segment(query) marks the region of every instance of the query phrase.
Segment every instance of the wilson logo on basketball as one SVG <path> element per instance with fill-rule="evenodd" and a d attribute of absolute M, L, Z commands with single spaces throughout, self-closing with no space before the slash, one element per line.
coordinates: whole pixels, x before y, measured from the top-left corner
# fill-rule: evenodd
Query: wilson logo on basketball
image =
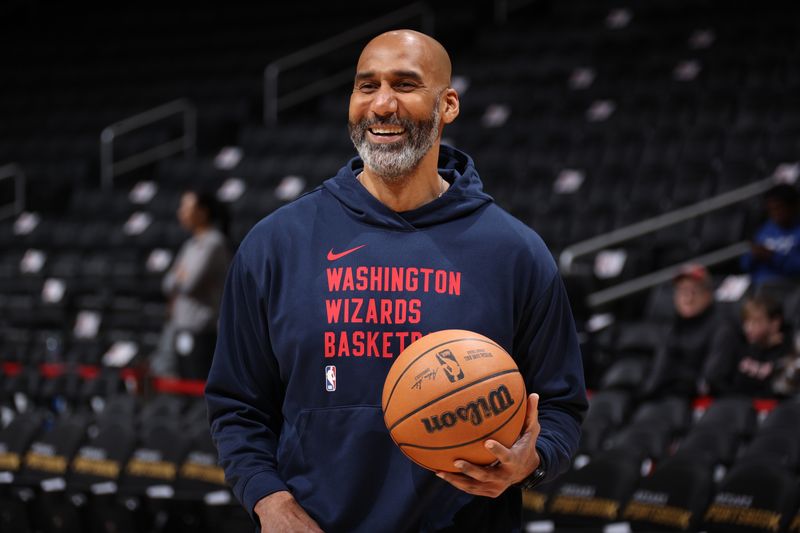
<path fill-rule="evenodd" d="M 508 389 L 504 384 L 489 392 L 487 396 L 478 398 L 465 405 L 450 411 L 446 411 L 440 414 L 421 419 L 427 433 L 434 433 L 451 427 L 460 421 L 469 422 L 476 426 L 481 425 L 485 419 L 498 415 L 509 409 L 515 403 Z"/>

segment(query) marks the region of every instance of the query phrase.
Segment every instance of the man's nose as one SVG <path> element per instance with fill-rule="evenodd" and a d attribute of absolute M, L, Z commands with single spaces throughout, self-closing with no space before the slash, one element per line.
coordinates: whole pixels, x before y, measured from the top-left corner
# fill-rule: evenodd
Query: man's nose
<path fill-rule="evenodd" d="M 376 116 L 385 117 L 396 113 L 397 109 L 397 101 L 393 90 L 386 84 L 382 84 L 378 91 L 374 92 L 374 97 L 372 101 L 371 110 Z"/>

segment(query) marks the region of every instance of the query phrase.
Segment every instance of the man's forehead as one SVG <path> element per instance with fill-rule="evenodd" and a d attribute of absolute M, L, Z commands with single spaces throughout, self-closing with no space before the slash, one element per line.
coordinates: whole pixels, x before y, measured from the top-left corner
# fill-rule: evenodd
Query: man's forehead
<path fill-rule="evenodd" d="M 380 70 L 387 71 L 412 71 L 422 74 L 431 70 L 430 59 L 418 48 L 395 45 L 385 42 L 372 43 L 365 48 L 358 61 L 357 72 Z"/>
<path fill-rule="evenodd" d="M 373 70 L 366 69 L 364 70 L 359 70 L 356 74 L 356 80 L 366 79 L 370 79 L 388 74 L 390 76 L 396 78 L 404 78 L 409 79 L 422 80 L 423 78 L 420 72 L 413 70 L 396 69 L 385 72 L 381 72 Z"/>
<path fill-rule="evenodd" d="M 364 72 L 384 72 L 401 71 L 414 72 L 421 77 L 433 76 L 446 78 L 445 83 L 449 83 L 449 60 L 447 54 L 438 42 L 423 34 L 406 30 L 384 33 L 370 41 L 362 52 L 357 65 L 357 74 Z"/>

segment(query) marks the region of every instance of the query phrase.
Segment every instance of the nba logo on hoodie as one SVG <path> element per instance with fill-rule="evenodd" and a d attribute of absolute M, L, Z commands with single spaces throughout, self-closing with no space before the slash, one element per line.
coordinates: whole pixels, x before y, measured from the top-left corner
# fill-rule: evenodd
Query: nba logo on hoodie
<path fill-rule="evenodd" d="M 336 390 L 336 366 L 330 365 L 325 367 L 325 386 L 327 392 L 332 392 Z"/>

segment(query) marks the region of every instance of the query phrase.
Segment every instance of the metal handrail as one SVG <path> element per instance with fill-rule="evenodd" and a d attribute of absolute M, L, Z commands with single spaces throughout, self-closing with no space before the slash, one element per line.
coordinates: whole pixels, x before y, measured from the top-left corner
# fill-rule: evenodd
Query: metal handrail
<path fill-rule="evenodd" d="M 716 196 L 685 207 L 632 224 L 569 246 L 563 250 L 559 257 L 559 265 L 563 274 L 571 273 L 576 258 L 590 254 L 620 243 L 637 238 L 695 217 L 703 215 L 749 199 L 764 192 L 777 183 L 775 177 L 770 177 L 745 186 L 720 194 Z"/>
<path fill-rule="evenodd" d="M 0 180 L 12 178 L 15 180 L 15 195 L 13 203 L 4 206 L 0 206 L 0 219 L 20 214 L 24 211 L 26 200 L 26 186 L 27 178 L 21 167 L 15 163 L 11 163 L 0 166 Z"/>
<path fill-rule="evenodd" d="M 177 99 L 112 124 L 103 129 L 100 135 L 100 157 L 101 183 L 103 188 L 109 190 L 113 188 L 114 178 L 119 175 L 155 162 L 180 152 L 193 154 L 196 148 L 197 126 L 197 112 L 195 106 L 186 99 Z M 119 161 L 114 162 L 114 141 L 119 136 L 177 114 L 183 114 L 183 133 L 181 137 L 165 142 Z"/>
<path fill-rule="evenodd" d="M 674 278 L 686 262 L 679 263 L 593 293 L 589 294 L 586 301 L 589 308 L 595 308 L 625 297 L 651 288 Z M 706 266 L 712 266 L 727 261 L 743 254 L 750 250 L 751 245 L 747 240 L 739 242 L 691 259 L 691 263 Z"/>
<path fill-rule="evenodd" d="M 379 30 L 409 19 L 420 17 L 422 31 L 432 35 L 434 23 L 434 12 L 424 1 L 412 4 L 288 55 L 269 63 L 264 70 L 264 87 L 263 100 L 264 124 L 273 125 L 277 123 L 279 112 L 312 98 L 346 82 L 352 80 L 353 74 L 352 66 L 282 96 L 278 96 L 278 84 L 280 75 L 288 69 L 305 64 L 314 59 L 321 57 L 373 34 Z"/>

